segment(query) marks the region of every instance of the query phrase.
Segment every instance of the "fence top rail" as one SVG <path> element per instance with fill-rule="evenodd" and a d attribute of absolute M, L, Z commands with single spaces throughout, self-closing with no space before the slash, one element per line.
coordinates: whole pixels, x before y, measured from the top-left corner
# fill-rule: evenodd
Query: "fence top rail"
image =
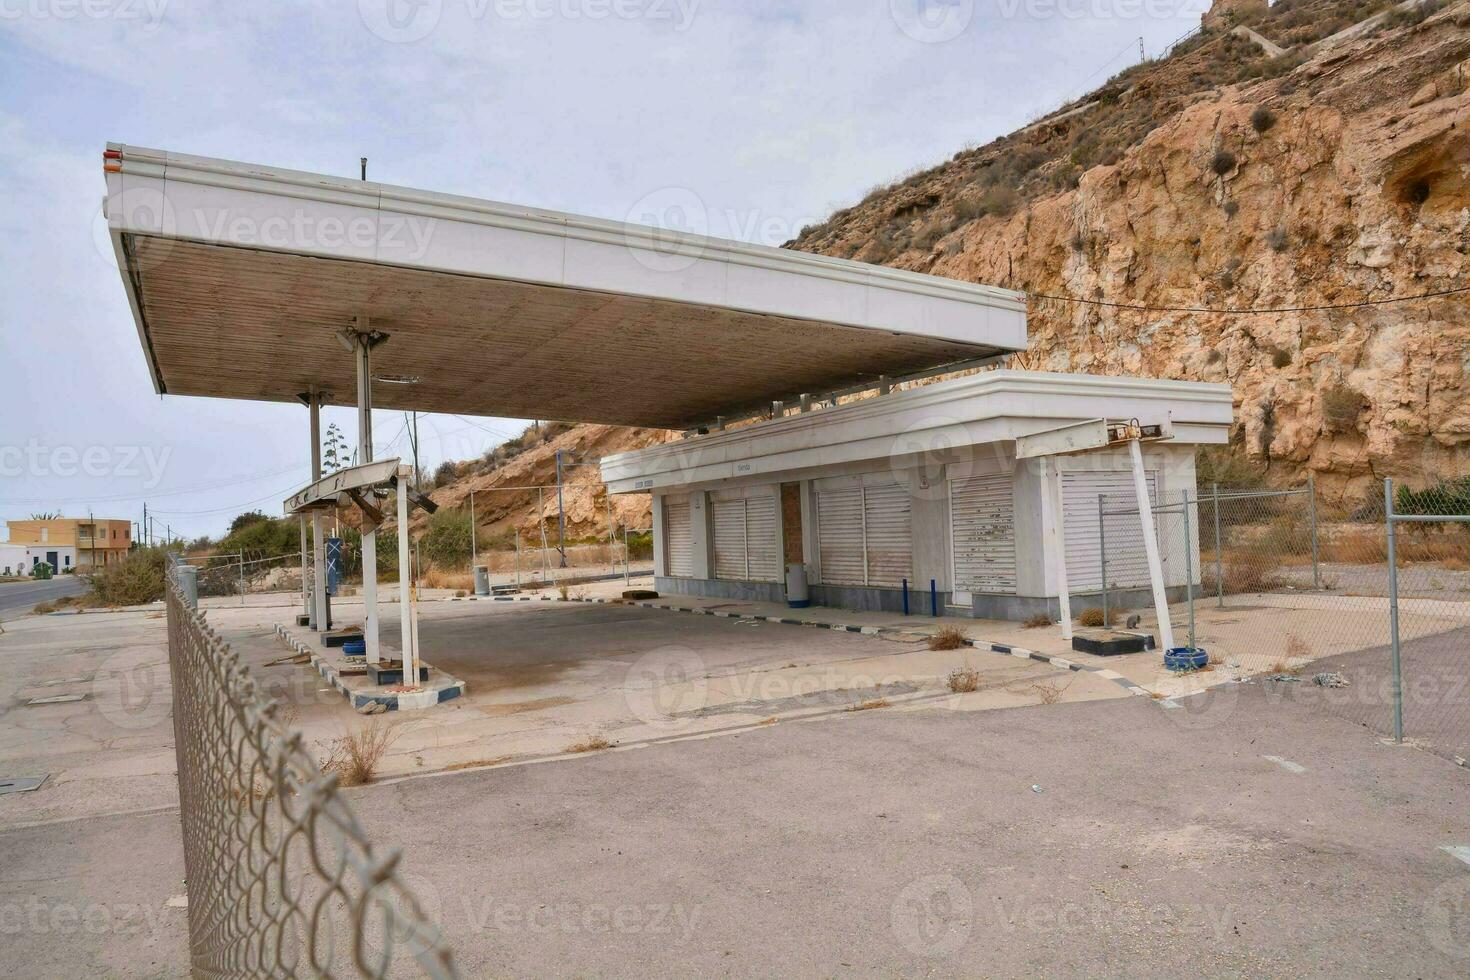
<path fill-rule="evenodd" d="M 1194 499 L 1201 500 L 1207 499 L 1212 501 L 1218 499 L 1222 501 L 1247 498 L 1276 497 L 1281 497 L 1299 495 L 1308 495 L 1313 491 L 1309 486 L 1295 489 L 1262 491 L 1222 491 L 1203 497 L 1197 495 Z"/>
<path fill-rule="evenodd" d="M 1408 515 L 1395 513 L 1386 515 L 1392 522 L 1437 523 L 1441 522 L 1464 523 L 1470 523 L 1470 514 L 1464 515 Z"/>

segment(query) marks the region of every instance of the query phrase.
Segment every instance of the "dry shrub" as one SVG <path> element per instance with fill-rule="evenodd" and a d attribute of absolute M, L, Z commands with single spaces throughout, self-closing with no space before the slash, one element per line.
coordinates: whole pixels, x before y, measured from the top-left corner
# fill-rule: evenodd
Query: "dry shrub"
<path fill-rule="evenodd" d="M 1355 430 L 1360 416 L 1367 409 L 1367 400 L 1363 394 L 1352 387 L 1340 383 L 1331 386 L 1323 391 L 1322 398 L 1324 423 L 1329 431 L 1340 434 Z"/>
<path fill-rule="evenodd" d="M 928 649 L 936 651 L 942 651 L 960 649 L 969 645 L 968 636 L 958 628 L 953 626 L 945 626 L 929 639 Z"/>
<path fill-rule="evenodd" d="M 354 786 L 370 784 L 375 778 L 378 765 L 397 735 L 388 725 L 379 721 L 372 721 L 357 731 L 334 740 L 330 747 L 327 758 L 322 767 L 324 771 L 337 773 L 341 786 Z"/>
<path fill-rule="evenodd" d="M 954 693 L 972 693 L 978 689 L 980 678 L 979 672 L 970 666 L 967 665 L 953 669 L 948 676 L 947 683 L 949 690 Z"/>
<path fill-rule="evenodd" d="M 1259 133 L 1264 133 L 1274 126 L 1277 119 L 1270 109 L 1262 105 L 1255 107 L 1250 116 L 1250 122 L 1253 128 Z"/>
<path fill-rule="evenodd" d="M 1237 158 L 1231 151 L 1221 149 L 1212 156 L 1210 163 L 1210 170 L 1218 176 L 1224 176 L 1234 169 L 1237 163 Z"/>
<path fill-rule="evenodd" d="M 565 751 L 572 754 L 589 753 L 609 749 L 612 745 L 607 739 L 600 735 L 593 735 L 584 738 L 568 746 Z"/>
<path fill-rule="evenodd" d="M 33 615 L 43 615 L 52 613 L 58 610 L 58 606 L 56 602 L 52 601 L 48 601 L 37 604 L 33 607 L 31 611 Z"/>
<path fill-rule="evenodd" d="M 1105 615 L 1103 609 L 1094 607 L 1083 610 L 1077 620 L 1082 627 L 1101 627 L 1114 625 L 1119 619 L 1119 611 L 1115 609 L 1109 609 Z"/>
<path fill-rule="evenodd" d="M 1054 625 L 1054 620 L 1047 614 L 1043 613 L 1039 613 L 1032 616 L 1023 622 L 1023 628 L 1028 629 L 1042 628 Z"/>
<path fill-rule="evenodd" d="M 1232 555 L 1223 561 L 1223 593 L 1234 594 L 1271 591 L 1287 584 L 1281 573 L 1280 563 L 1261 553 L 1245 552 Z M 1217 567 L 1212 563 L 1205 566 L 1202 570 L 1201 578 L 1203 591 L 1213 593 L 1220 591 L 1221 579 L 1217 577 Z"/>
<path fill-rule="evenodd" d="M 1058 680 L 1036 682 L 1031 689 L 1040 699 L 1042 703 L 1050 705 L 1058 703 L 1070 686 L 1070 682 L 1065 684 Z"/>
<path fill-rule="evenodd" d="M 473 579 L 471 573 L 430 568 L 421 575 L 419 583 L 421 588 L 432 588 L 469 591 L 473 588 Z"/>
<path fill-rule="evenodd" d="M 562 601 L 566 601 L 569 597 L 570 587 L 566 580 L 556 582 L 556 586 L 559 596 Z"/>

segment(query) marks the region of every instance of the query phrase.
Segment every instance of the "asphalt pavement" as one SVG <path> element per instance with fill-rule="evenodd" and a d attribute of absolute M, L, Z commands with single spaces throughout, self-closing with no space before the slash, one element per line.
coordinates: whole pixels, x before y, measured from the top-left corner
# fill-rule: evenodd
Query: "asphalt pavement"
<path fill-rule="evenodd" d="M 22 615 L 38 604 L 69 596 L 80 595 L 87 590 L 87 582 L 74 574 L 56 576 L 49 580 L 0 583 L 0 615 Z"/>

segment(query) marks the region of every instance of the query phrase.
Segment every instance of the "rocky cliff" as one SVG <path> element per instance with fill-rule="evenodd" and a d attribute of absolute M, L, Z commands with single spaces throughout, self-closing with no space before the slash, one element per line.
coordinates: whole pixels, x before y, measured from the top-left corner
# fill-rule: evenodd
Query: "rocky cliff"
<path fill-rule="evenodd" d="M 1018 361 L 1029 368 L 1229 382 L 1238 401 L 1234 448 L 1284 483 L 1311 469 L 1328 491 L 1352 499 L 1386 474 L 1418 481 L 1470 472 L 1470 293 L 1402 303 L 1382 301 L 1466 286 L 1470 214 L 1470 2 L 1427 15 L 1393 11 L 1354 39 L 1298 46 L 1286 56 L 1242 63 L 1244 80 L 1187 91 L 1206 55 L 1252 43 L 1225 32 L 1164 63 L 1139 71 L 1095 96 L 1085 111 L 1042 123 L 875 194 L 803 235 L 793 246 L 1031 292 L 1029 349 Z M 1106 146 L 1097 165 L 1078 167 L 1099 131 L 1126 134 L 1130 111 L 1155 123 L 1135 144 Z"/>
<path fill-rule="evenodd" d="M 1017 289 L 1030 293 L 1030 349 L 1013 360 L 1025 368 L 1229 382 L 1238 406 L 1231 451 L 1279 484 L 1297 482 L 1310 470 L 1327 493 L 1352 502 L 1387 474 L 1419 484 L 1470 472 L 1470 292 L 1397 303 L 1400 298 L 1470 286 L 1470 2 L 1400 9 L 1372 0 L 1280 0 L 1272 6 L 1226 3 L 1203 30 L 1157 61 L 1137 66 L 1038 123 L 876 191 L 787 246 Z M 581 425 L 512 461 L 436 492 L 442 503 L 458 504 L 469 489 L 554 482 L 554 449 L 612 453 L 673 437 L 669 434 Z M 475 496 L 486 526 L 533 529 L 540 514 L 534 492 L 497 491 Z M 606 523 L 604 498 L 595 490 L 568 496 L 575 534 L 592 533 Z M 629 524 L 648 526 L 647 501 L 616 502 Z"/>

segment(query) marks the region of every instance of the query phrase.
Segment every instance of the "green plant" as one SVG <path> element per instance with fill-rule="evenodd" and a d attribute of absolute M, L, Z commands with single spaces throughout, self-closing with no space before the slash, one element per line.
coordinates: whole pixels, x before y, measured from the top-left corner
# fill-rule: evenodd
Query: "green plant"
<path fill-rule="evenodd" d="M 442 508 L 429 517 L 427 526 L 418 541 L 420 552 L 425 559 L 441 567 L 460 566 L 469 560 L 471 553 L 471 529 L 467 510 Z"/>
<path fill-rule="evenodd" d="M 1440 483 L 1421 491 L 1413 491 L 1407 486 L 1400 486 L 1396 494 L 1395 508 L 1399 513 L 1413 515 L 1453 516 L 1470 514 L 1470 477 Z"/>
<path fill-rule="evenodd" d="M 161 600 L 165 589 L 167 557 L 163 547 L 140 547 L 129 554 L 122 562 L 105 566 L 92 576 L 92 599 L 100 604 L 111 606 L 141 605 Z"/>

